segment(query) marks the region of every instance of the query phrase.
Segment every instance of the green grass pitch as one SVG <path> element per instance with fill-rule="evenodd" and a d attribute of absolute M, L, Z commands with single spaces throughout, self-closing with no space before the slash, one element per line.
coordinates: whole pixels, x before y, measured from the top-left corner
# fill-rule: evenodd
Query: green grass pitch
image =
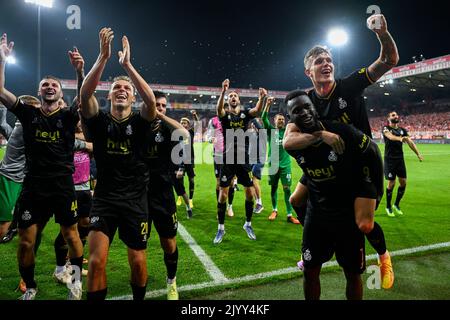
<path fill-rule="evenodd" d="M 219 269 L 230 280 L 256 274 L 269 272 L 295 266 L 300 256 L 302 227 L 286 223 L 282 191 L 279 187 L 279 216 L 273 223 L 267 219 L 271 211 L 270 192 L 266 176 L 262 181 L 264 211 L 254 217 L 252 224 L 257 237 L 256 241 L 250 241 L 242 227 L 245 218 L 244 207 L 244 195 L 242 189 L 236 193 L 234 204 L 235 217 L 226 219 L 226 234 L 223 242 L 215 247 L 212 242 L 217 229 L 216 215 L 215 180 L 212 165 L 198 164 L 196 168 L 196 189 L 194 199 L 194 216 L 192 220 L 187 220 L 184 208 L 178 206 L 178 217 L 180 222 Z M 450 145 L 417 145 L 423 154 L 425 159 L 421 164 L 406 144 L 404 148 L 407 166 L 408 184 L 405 196 L 401 204 L 405 216 L 390 218 L 384 212 L 385 198 L 376 214 L 376 220 L 384 230 L 389 251 L 393 251 L 450 241 Z M 448 271 L 450 247 L 433 252 L 394 258 L 394 268 L 398 262 L 395 287 L 390 292 L 366 293 L 368 299 L 450 298 L 450 285 L 443 282 L 443 272 Z M 208 298 L 223 299 L 302 299 L 303 295 L 299 280 L 301 273 L 297 272 L 245 282 L 193 291 L 181 291 L 180 299 Z M 44 232 L 42 243 L 37 258 L 36 277 L 39 288 L 37 299 L 66 299 L 67 289 L 51 280 L 55 262 L 53 243 L 58 231 L 52 219 Z M 116 238 L 111 247 L 108 265 L 108 298 L 132 294 L 129 284 L 129 270 L 125 246 Z M 16 256 L 17 242 L 16 238 L 10 244 L 0 245 L 0 299 L 16 299 L 21 295 L 15 291 L 19 278 Z M 177 282 L 179 287 L 211 282 L 211 277 L 188 245 L 178 236 L 180 255 Z M 166 273 L 157 233 L 152 229 L 147 251 L 149 279 L 148 291 L 164 289 Z M 342 274 L 336 267 L 324 271 L 323 284 L 324 298 L 343 299 Z M 293 161 L 293 182 L 298 181 L 301 171 Z M 416 293 L 432 289 L 435 295 L 420 296 Z M 367 245 L 367 254 L 373 254 L 374 250 Z M 408 281 L 414 284 L 414 290 Z"/>

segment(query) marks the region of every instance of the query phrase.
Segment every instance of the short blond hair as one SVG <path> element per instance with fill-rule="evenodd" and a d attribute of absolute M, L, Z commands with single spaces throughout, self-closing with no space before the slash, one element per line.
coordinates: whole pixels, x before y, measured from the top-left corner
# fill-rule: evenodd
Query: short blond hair
<path fill-rule="evenodd" d="M 133 93 L 136 94 L 136 89 L 133 82 L 132 81 L 130 77 L 123 75 L 121 75 L 114 78 L 112 84 L 119 81 L 124 81 L 129 82 L 133 89 Z"/>

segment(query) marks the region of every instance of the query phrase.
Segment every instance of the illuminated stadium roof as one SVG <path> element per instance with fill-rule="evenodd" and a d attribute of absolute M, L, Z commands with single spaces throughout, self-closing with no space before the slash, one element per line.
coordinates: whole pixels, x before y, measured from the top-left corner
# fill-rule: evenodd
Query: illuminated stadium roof
<path fill-rule="evenodd" d="M 372 86 L 367 89 L 365 94 L 370 98 L 378 97 L 386 99 L 387 102 L 393 102 L 400 99 L 410 101 L 421 101 L 425 99 L 438 99 L 450 97 L 450 55 L 427 60 L 403 66 L 395 67 L 378 81 L 377 84 Z"/>
<path fill-rule="evenodd" d="M 450 98 L 450 54 L 444 56 L 426 60 L 419 62 L 402 66 L 395 67 L 373 85 L 366 90 L 365 95 L 369 101 L 369 105 L 383 106 L 387 107 L 404 102 L 421 102 L 424 100 Z M 204 104 L 203 109 L 207 105 L 212 103 L 220 94 L 221 89 L 212 87 L 172 85 L 150 84 L 154 90 L 161 90 L 173 97 L 169 100 L 186 101 L 193 108 L 201 107 L 199 105 Z M 231 88 L 240 94 L 243 103 L 253 103 L 258 94 L 258 90 L 250 89 Z M 76 80 L 62 80 L 63 89 L 76 90 Z M 288 92 L 288 91 L 269 91 L 269 94 L 282 101 Z M 111 83 L 106 81 L 99 84 L 96 90 L 105 92 L 109 91 Z M 186 108 L 186 106 L 180 106 L 180 110 Z"/>

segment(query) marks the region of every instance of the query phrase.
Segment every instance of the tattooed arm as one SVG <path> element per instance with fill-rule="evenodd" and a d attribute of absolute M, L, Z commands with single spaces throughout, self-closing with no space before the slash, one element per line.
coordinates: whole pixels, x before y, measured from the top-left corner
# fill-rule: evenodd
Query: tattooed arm
<path fill-rule="evenodd" d="M 387 28 L 387 23 L 385 17 L 382 15 L 372 15 L 367 21 L 368 26 L 372 31 L 376 33 L 381 45 L 381 51 L 380 56 L 368 69 L 368 74 L 372 81 L 376 82 L 379 79 L 387 72 L 397 65 L 399 60 L 399 56 L 397 47 L 395 42 Z"/>

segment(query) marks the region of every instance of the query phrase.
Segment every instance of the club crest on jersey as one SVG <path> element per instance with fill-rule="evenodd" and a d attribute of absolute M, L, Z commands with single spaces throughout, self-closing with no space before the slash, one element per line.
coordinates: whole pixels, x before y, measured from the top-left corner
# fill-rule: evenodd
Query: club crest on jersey
<path fill-rule="evenodd" d="M 126 128 L 126 134 L 127 136 L 131 136 L 133 134 L 133 130 L 131 125 L 128 125 Z"/>
<path fill-rule="evenodd" d="M 164 138 L 162 134 L 160 133 L 162 132 L 158 132 L 155 137 L 155 142 L 160 143 L 164 142 Z"/>
<path fill-rule="evenodd" d="M 341 109 L 341 110 L 346 108 L 348 105 L 346 101 L 342 98 L 339 98 L 338 102 L 339 104 L 339 109 Z"/>
<path fill-rule="evenodd" d="M 63 128 L 63 124 L 61 119 L 60 119 L 57 121 L 57 125 L 56 123 L 57 128 L 62 129 Z"/>
<path fill-rule="evenodd" d="M 107 129 L 108 133 L 112 133 L 112 126 L 110 125 L 108 125 Z"/>
<path fill-rule="evenodd" d="M 39 121 L 37 117 L 34 117 L 33 122 L 32 120 L 32 124 L 38 124 L 39 122 Z"/>
<path fill-rule="evenodd" d="M 300 157 L 300 164 L 305 164 L 306 162 L 304 157 L 302 157 L 304 156 Z"/>
<path fill-rule="evenodd" d="M 403 136 L 404 134 L 403 130 L 400 130 L 400 135 Z"/>
<path fill-rule="evenodd" d="M 335 152 L 333 151 L 331 151 L 329 156 L 328 159 L 328 160 L 332 162 L 336 162 L 338 159 L 338 158 Z"/>
<path fill-rule="evenodd" d="M 247 116 L 243 113 L 242 112 L 240 118 L 243 119 L 247 118 L 245 117 Z"/>

